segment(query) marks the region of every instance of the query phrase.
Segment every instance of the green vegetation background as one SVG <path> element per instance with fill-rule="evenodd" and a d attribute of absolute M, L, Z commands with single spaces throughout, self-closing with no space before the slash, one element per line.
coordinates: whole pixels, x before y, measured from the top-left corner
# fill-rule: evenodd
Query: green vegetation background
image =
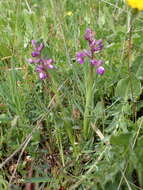
<path fill-rule="evenodd" d="M 131 61 L 130 70 L 128 67 L 128 41 L 129 23 L 131 16 L 131 11 L 127 6 L 123 0 L 113 1 L 115 0 L 0 0 L 0 7 L 0 115 L 0 160 L 1 164 L 0 179 L 0 189 L 5 190 L 9 189 L 20 190 L 24 189 L 31 190 L 33 182 L 35 190 L 73 190 L 98 190 L 102 189 L 111 190 L 143 189 L 143 123 L 143 98 L 142 94 L 143 72 L 143 48 L 142 31 L 143 15 L 141 12 L 134 22 L 131 42 L 132 46 Z M 91 110 L 91 135 L 89 139 L 85 141 L 82 134 L 83 117 L 85 102 L 87 66 L 89 64 L 80 65 L 76 62 L 75 57 L 76 52 L 86 48 L 87 44 L 83 37 L 87 27 L 92 28 L 96 33 L 97 39 L 103 39 L 104 43 L 104 51 L 97 57 L 104 60 L 106 72 L 102 77 L 95 73 L 94 100 L 94 104 Z M 33 65 L 29 65 L 27 60 L 30 58 L 32 49 L 30 41 L 33 39 L 44 42 L 46 46 L 43 53 L 45 57 L 54 58 L 57 69 L 50 71 L 55 85 L 50 80 L 44 81 L 40 81 Z M 58 91 L 62 108 L 58 106 L 55 91 Z M 71 125 L 66 125 L 66 120 Z M 74 141 L 69 141 L 73 137 Z M 63 110 L 66 116 L 62 114 Z"/>

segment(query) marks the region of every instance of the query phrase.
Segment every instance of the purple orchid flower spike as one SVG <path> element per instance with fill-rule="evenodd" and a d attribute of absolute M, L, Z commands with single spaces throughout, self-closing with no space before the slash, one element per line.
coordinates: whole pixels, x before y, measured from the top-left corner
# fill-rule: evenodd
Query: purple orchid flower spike
<path fill-rule="evenodd" d="M 103 48 L 103 42 L 100 38 L 100 40 L 96 40 L 94 37 L 94 33 L 95 34 L 90 28 L 87 28 L 85 32 L 84 38 L 88 41 L 89 45 L 89 50 L 86 50 L 86 49 L 82 51 L 77 53 L 76 56 L 76 60 L 81 64 L 83 64 L 86 56 L 87 57 L 91 60 L 90 61 L 91 65 L 96 67 L 97 69 L 97 73 L 101 75 L 103 75 L 105 71 L 104 67 L 102 67 L 103 63 L 103 61 L 102 60 L 98 60 L 94 59 L 95 55 L 95 53 L 99 53 Z"/>
<path fill-rule="evenodd" d="M 36 72 L 40 73 L 39 74 L 39 78 L 42 80 L 46 79 L 48 76 L 48 69 L 53 69 L 56 67 L 52 64 L 54 63 L 53 59 L 44 59 L 41 55 L 41 51 L 43 50 L 44 46 L 44 44 L 43 43 L 37 44 L 38 43 L 34 40 L 31 41 L 34 51 L 31 54 L 32 57 L 36 59 L 28 59 L 28 62 L 31 64 L 36 64 Z"/>
<path fill-rule="evenodd" d="M 88 68 L 88 72 L 86 80 L 87 80 L 86 87 L 86 100 L 84 113 L 83 124 L 83 131 L 86 141 L 90 134 L 90 121 L 91 109 L 93 101 L 93 97 L 94 89 L 93 91 L 94 83 L 94 66 L 96 69 L 97 74 L 102 75 L 105 73 L 105 70 L 103 66 L 103 61 L 101 60 L 97 60 L 96 57 L 97 53 L 98 53 L 102 50 L 103 46 L 103 44 L 102 40 L 98 40 L 94 38 L 94 34 L 96 34 L 89 28 L 87 28 L 85 32 L 84 38 L 88 41 L 88 43 L 89 49 L 79 52 L 76 54 L 77 62 L 78 62 L 83 65 L 85 57 L 87 57 L 89 60 L 90 65 Z"/>

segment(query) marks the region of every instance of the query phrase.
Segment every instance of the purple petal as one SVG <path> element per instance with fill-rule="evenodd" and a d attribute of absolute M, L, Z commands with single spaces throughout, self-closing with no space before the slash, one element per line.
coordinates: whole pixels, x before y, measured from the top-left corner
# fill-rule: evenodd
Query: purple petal
<path fill-rule="evenodd" d="M 95 66 L 98 67 L 100 67 L 103 63 L 103 61 L 101 60 L 90 60 L 90 63 Z"/>
<path fill-rule="evenodd" d="M 97 45 L 97 41 L 95 39 L 90 43 L 90 47 L 93 47 Z"/>
<path fill-rule="evenodd" d="M 83 52 L 79 52 L 76 54 L 76 58 L 77 62 L 79 62 L 81 64 L 85 63 L 84 62 L 85 53 Z"/>
<path fill-rule="evenodd" d="M 77 52 L 76 57 L 78 58 L 82 58 L 86 56 L 85 52 Z"/>
<path fill-rule="evenodd" d="M 32 57 L 36 57 L 40 55 L 40 52 L 39 51 L 35 51 L 31 53 Z"/>
<path fill-rule="evenodd" d="M 84 59 L 80 57 L 78 58 L 77 59 L 77 63 L 78 61 L 81 65 L 82 64 L 84 63 Z"/>
<path fill-rule="evenodd" d="M 96 71 L 99 75 L 103 75 L 105 71 L 104 67 L 100 66 L 101 67 L 98 67 Z"/>
<path fill-rule="evenodd" d="M 94 34 L 92 30 L 89 28 L 87 28 L 84 36 L 86 40 L 88 40 L 91 44 L 91 42 L 93 39 Z"/>
<path fill-rule="evenodd" d="M 49 69 L 53 69 L 54 67 L 54 66 L 49 64 L 48 67 Z"/>
<path fill-rule="evenodd" d="M 35 40 L 31 40 L 32 45 L 35 50 L 36 47 L 36 41 Z"/>
<path fill-rule="evenodd" d="M 41 72 L 39 73 L 39 77 L 42 81 L 43 80 L 47 78 L 47 74 L 43 72 Z"/>
<path fill-rule="evenodd" d="M 28 60 L 28 62 L 31 64 L 35 63 L 33 62 L 35 61 L 30 58 Z"/>
<path fill-rule="evenodd" d="M 44 47 L 44 43 L 41 43 L 37 48 L 36 47 L 37 51 L 41 52 Z"/>
<path fill-rule="evenodd" d="M 103 45 L 103 40 L 101 39 L 99 40 L 97 40 L 96 43 L 98 45 Z"/>
<path fill-rule="evenodd" d="M 40 73 L 44 71 L 44 66 L 42 65 L 37 65 L 36 69 L 37 70 L 35 71 Z"/>
<path fill-rule="evenodd" d="M 92 42 L 91 44 L 90 42 L 90 47 L 92 52 L 99 51 L 103 48 L 103 45 L 102 40 L 95 40 L 95 38 Z"/>
<path fill-rule="evenodd" d="M 53 59 L 44 59 L 43 61 L 44 65 L 48 65 L 53 63 L 54 62 Z"/>
<path fill-rule="evenodd" d="M 83 50 L 85 56 L 87 56 L 91 58 L 92 56 L 92 55 L 91 51 L 85 50 Z"/>
<path fill-rule="evenodd" d="M 28 58 L 28 62 L 31 64 L 36 63 L 40 63 L 41 61 L 41 59 L 36 59 L 34 60 L 30 58 L 29 60 Z"/>
<path fill-rule="evenodd" d="M 47 60 L 43 60 L 43 64 L 48 68 L 53 69 L 55 67 L 52 65 L 54 61 L 52 60 L 54 59 L 45 59 Z"/>

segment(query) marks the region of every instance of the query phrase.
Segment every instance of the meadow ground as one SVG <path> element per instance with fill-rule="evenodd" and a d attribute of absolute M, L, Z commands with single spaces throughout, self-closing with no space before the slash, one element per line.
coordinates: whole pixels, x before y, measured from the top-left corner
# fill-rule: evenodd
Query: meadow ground
<path fill-rule="evenodd" d="M 141 10 L 139 13 L 129 7 L 124 0 L 4 0 L 0 0 L 0 7 L 1 11 L 0 16 L 0 164 L 0 190 L 114 190 L 139 190 L 143 189 L 143 97 L 142 93 L 143 75 L 143 14 Z M 77 52 L 81 52 L 84 49 L 88 49 L 88 42 L 84 39 L 84 35 L 87 28 L 91 28 L 95 33 L 96 39 L 102 39 L 104 46 L 101 52 L 96 52 L 96 60 L 104 60 L 104 65 L 105 73 L 98 74 L 95 67 L 89 63 L 89 59 L 84 57 L 76 57 Z M 31 40 L 35 40 L 38 44 L 43 43 L 45 47 L 43 49 L 41 55 L 44 60 L 50 58 L 54 60 L 53 65 L 48 65 L 48 77 L 44 72 L 39 76 L 47 79 L 40 80 L 38 75 L 39 70 L 35 72 L 35 64 L 30 64 L 32 48 Z M 85 63 L 80 65 L 78 61 L 81 63 L 84 59 Z"/>

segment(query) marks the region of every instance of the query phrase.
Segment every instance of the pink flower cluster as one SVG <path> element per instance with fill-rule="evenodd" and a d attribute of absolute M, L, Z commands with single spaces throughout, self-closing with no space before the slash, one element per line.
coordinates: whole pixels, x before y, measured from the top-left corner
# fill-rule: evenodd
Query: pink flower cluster
<path fill-rule="evenodd" d="M 97 60 L 93 57 L 95 57 L 95 53 L 96 53 L 100 52 L 103 48 L 103 45 L 102 40 L 96 40 L 94 37 L 94 32 L 90 29 L 89 28 L 87 29 L 86 30 L 84 37 L 86 41 L 87 39 L 89 46 L 89 50 L 84 50 L 80 52 L 77 52 L 76 57 L 77 62 L 80 62 L 78 63 L 83 64 L 85 59 L 85 57 L 89 57 L 91 65 L 95 66 L 96 68 L 96 72 L 101 75 L 103 75 L 105 71 L 104 67 L 101 65 L 103 65 L 103 61 L 101 60 Z"/>
<path fill-rule="evenodd" d="M 31 41 L 34 51 L 31 54 L 31 56 L 34 58 L 31 58 L 27 61 L 31 64 L 36 64 L 36 72 L 40 73 L 39 74 L 39 78 L 42 80 L 47 78 L 48 76 L 48 69 L 52 69 L 55 68 L 53 64 L 54 63 L 53 59 L 46 59 L 42 58 L 41 53 L 44 47 L 44 44 L 42 43 L 39 44 L 34 40 Z"/>

